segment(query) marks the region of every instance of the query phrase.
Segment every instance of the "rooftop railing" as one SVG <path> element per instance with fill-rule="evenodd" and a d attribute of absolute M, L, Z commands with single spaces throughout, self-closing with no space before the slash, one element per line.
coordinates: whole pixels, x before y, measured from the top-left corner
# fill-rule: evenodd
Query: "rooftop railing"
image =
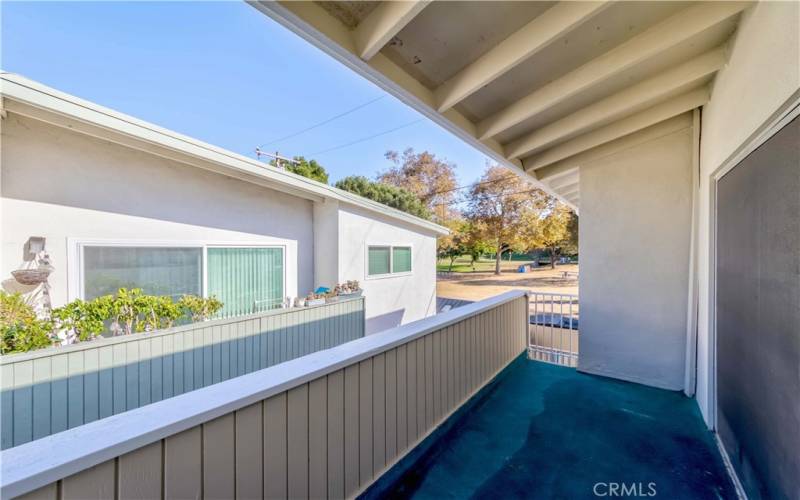
<path fill-rule="evenodd" d="M 528 349 L 530 358 L 537 360 L 573 367 L 577 366 L 579 347 L 579 302 L 578 295 L 535 292 L 531 292 L 530 311 L 529 344 Z"/>
<path fill-rule="evenodd" d="M 70 500 L 80 498 L 222 498 L 349 497 L 357 495 L 419 443 L 526 348 L 529 298 L 525 292 L 513 291 L 328 349 L 14 447 L 0 453 L 0 494 L 6 499 L 33 492 L 37 498 Z"/>

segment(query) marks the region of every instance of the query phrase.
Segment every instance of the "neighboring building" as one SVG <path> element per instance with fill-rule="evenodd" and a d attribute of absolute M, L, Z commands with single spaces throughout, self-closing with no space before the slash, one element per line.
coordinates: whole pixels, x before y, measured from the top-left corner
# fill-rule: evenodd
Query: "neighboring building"
<path fill-rule="evenodd" d="M 435 279 L 436 237 L 447 232 L 441 226 L 318 182 L 270 166 L 82 100 L 12 74 L 2 74 L 2 252 L 0 262 L 4 290 L 30 292 L 11 278 L 10 272 L 25 265 L 25 246 L 30 237 L 44 237 L 55 270 L 49 281 L 53 305 L 113 292 L 118 286 L 140 286 L 150 293 L 215 295 L 224 302 L 227 315 L 243 314 L 278 306 L 288 297 L 303 296 L 319 286 L 331 286 L 347 280 L 359 280 L 366 296 L 368 334 L 436 313 Z"/>

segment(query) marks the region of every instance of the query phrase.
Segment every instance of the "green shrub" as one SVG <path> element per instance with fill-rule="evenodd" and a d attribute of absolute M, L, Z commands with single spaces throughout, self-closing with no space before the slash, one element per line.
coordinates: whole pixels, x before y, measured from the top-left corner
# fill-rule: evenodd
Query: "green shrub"
<path fill-rule="evenodd" d="M 0 353 L 24 352 L 50 346 L 54 341 L 52 321 L 38 319 L 31 306 L 27 304 L 19 293 L 11 294 L 0 291 L 0 343 Z"/>
<path fill-rule="evenodd" d="M 212 317 L 223 307 L 223 303 L 213 296 L 205 298 L 192 295 L 184 295 L 179 302 L 181 309 L 191 318 L 192 322 L 196 322 L 208 320 Z"/>
<path fill-rule="evenodd" d="M 211 318 L 223 307 L 223 303 L 214 297 L 205 298 L 186 294 L 177 302 L 170 296 L 156 296 L 143 294 L 141 289 L 120 288 L 115 295 L 106 295 L 87 301 L 78 299 L 52 311 L 52 320 L 38 319 L 34 311 L 24 300 L 20 294 L 10 294 L 0 291 L 0 354 L 25 351 L 49 346 L 60 340 L 56 332 L 64 332 L 68 343 L 92 340 L 102 334 L 110 323 L 110 330 L 115 335 L 154 331 L 171 327 L 178 321 L 185 317 L 193 322 L 203 321 Z"/>
<path fill-rule="evenodd" d="M 64 330 L 71 341 L 84 341 L 92 339 L 100 335 L 105 330 L 105 321 L 110 318 L 114 298 L 108 295 L 96 298 L 90 301 L 86 301 L 79 299 L 73 301 L 59 308 L 53 309 L 52 316 L 57 324 L 59 330 Z"/>

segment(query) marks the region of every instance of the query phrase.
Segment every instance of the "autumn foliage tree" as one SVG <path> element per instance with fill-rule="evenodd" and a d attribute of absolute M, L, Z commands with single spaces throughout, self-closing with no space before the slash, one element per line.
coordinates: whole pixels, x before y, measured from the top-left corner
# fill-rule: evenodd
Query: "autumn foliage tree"
<path fill-rule="evenodd" d="M 482 237 L 495 248 L 495 274 L 500 274 L 500 266 L 501 256 L 504 251 L 516 246 L 518 235 L 520 233 L 523 215 L 546 202 L 546 194 L 507 169 L 499 166 L 489 166 L 477 184 L 470 189 L 467 213 L 469 219 L 481 228 Z"/>
<path fill-rule="evenodd" d="M 577 229 L 577 221 L 572 210 L 551 198 L 547 205 L 536 210 L 528 211 L 522 215 L 518 240 L 527 250 L 542 249 L 546 250 L 550 258 L 551 268 L 555 268 L 556 259 L 563 249 L 577 243 L 577 237 L 573 234 Z"/>
<path fill-rule="evenodd" d="M 378 182 L 393 185 L 413 193 L 423 202 L 438 221 L 442 221 L 451 218 L 450 207 L 455 198 L 457 183 L 455 173 L 455 165 L 442 159 L 427 151 L 416 153 L 411 147 L 401 153 L 394 151 L 388 151 L 384 156 L 393 163 L 392 167 L 378 174 Z"/>

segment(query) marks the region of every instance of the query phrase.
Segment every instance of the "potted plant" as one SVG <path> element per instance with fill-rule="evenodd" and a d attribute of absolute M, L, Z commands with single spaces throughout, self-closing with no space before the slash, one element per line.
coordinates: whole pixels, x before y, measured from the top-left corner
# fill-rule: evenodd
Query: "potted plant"
<path fill-rule="evenodd" d="M 337 285 L 340 290 L 338 294 L 339 295 L 346 298 L 353 297 L 358 297 L 362 295 L 363 291 L 360 287 L 359 281 L 355 280 L 349 280 L 343 284 Z"/>
<path fill-rule="evenodd" d="M 311 291 L 306 298 L 305 303 L 306 306 L 310 306 L 321 305 L 326 303 L 325 295 L 316 293 Z"/>

